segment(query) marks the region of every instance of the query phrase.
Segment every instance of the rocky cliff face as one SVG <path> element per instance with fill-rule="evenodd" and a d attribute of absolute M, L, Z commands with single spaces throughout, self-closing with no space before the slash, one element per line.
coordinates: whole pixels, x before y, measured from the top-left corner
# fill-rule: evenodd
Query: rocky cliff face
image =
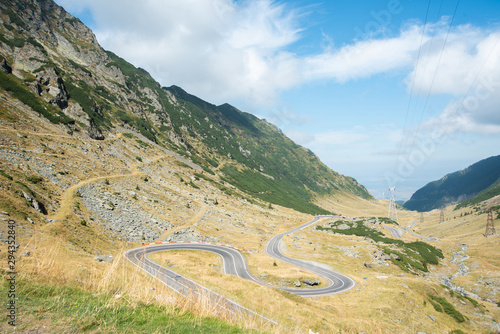
<path fill-rule="evenodd" d="M 0 4 L 0 61 L 5 74 L 3 88 L 72 136 L 75 132 L 96 140 L 102 140 L 117 132 L 118 127 L 139 132 L 147 140 L 183 155 L 207 173 L 220 176 L 227 182 L 254 196 L 269 202 L 286 206 L 310 213 L 327 212 L 311 203 L 316 196 L 347 192 L 366 198 L 371 198 L 366 189 L 351 178 L 343 176 L 327 168 L 312 152 L 295 144 L 274 126 L 227 104 L 216 106 L 189 94 L 178 87 L 163 88 L 144 70 L 133 66 L 118 56 L 101 48 L 91 30 L 51 0 L 12 0 Z"/>

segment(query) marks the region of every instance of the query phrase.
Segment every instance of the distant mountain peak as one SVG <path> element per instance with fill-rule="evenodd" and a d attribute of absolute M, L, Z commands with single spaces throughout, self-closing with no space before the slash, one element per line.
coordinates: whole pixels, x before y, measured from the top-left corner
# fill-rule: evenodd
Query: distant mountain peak
<path fill-rule="evenodd" d="M 414 193 L 410 199 L 404 205 L 407 209 L 421 211 L 428 211 L 440 208 L 469 199 L 475 196 L 497 183 L 500 178 L 500 155 L 484 159 L 462 170 L 448 174 L 439 180 L 431 182 Z"/>

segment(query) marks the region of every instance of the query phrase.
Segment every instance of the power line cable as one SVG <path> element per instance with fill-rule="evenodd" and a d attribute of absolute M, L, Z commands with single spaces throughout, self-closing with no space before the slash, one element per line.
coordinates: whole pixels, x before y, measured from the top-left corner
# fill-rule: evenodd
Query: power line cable
<path fill-rule="evenodd" d="M 408 117 L 410 109 L 412 99 L 416 76 L 417 71 L 419 66 L 421 53 L 422 49 L 423 41 L 427 24 L 429 11 L 431 3 L 431 0 L 429 0 L 428 3 L 423 27 L 421 36 L 419 49 L 418 52 L 416 64 L 415 68 L 411 87 L 410 92 L 410 96 L 408 102 L 406 113 L 403 130 L 399 147 L 398 153 L 398 157 L 401 156 L 402 146 L 404 139 Z"/>
<path fill-rule="evenodd" d="M 414 87 L 416 79 L 417 69 L 416 67 L 414 74 L 414 79 L 412 83 L 412 87 L 405 120 L 405 126 L 401 135 L 401 139 L 397 157 L 394 168 L 394 173 L 397 174 L 397 170 L 398 162 L 401 158 L 403 154 L 402 152 L 403 148 L 403 144 L 405 140 L 410 135 L 405 132 L 408 132 L 406 128 L 409 113 L 408 109 L 412 108 L 411 107 L 411 101 L 413 98 Z M 427 53 L 428 56 L 432 50 L 435 38 L 435 30 L 431 35 L 430 44 Z M 420 45 L 417 64 L 416 66 L 420 68 L 421 64 L 420 59 L 422 55 L 422 43 Z M 441 0 L 437 14 L 436 19 L 437 21 L 440 17 L 444 0 Z M 428 20 L 428 16 L 430 9 L 431 0 L 429 0 L 427 9 L 426 14 L 426 23 Z M 418 101 L 416 101 L 411 118 L 412 122 L 418 105 Z M 421 43 L 425 32 L 426 27 L 424 26 L 421 38 Z M 424 69 L 427 67 L 428 57 L 427 55 L 425 64 L 423 65 Z M 417 96 L 421 96 L 421 86 L 418 90 Z M 391 187 L 396 185 L 392 184 Z"/>
<path fill-rule="evenodd" d="M 474 79 L 471 83 L 467 91 L 467 92 L 462 99 L 460 103 L 462 105 L 465 100 L 469 95 L 474 85 L 477 81 L 479 76 L 483 70 L 485 65 L 493 54 L 498 45 L 500 41 L 500 34 L 499 32 L 499 36 L 490 51 L 488 55 L 480 67 Z"/>
<path fill-rule="evenodd" d="M 438 71 L 444 51 L 445 47 L 446 47 L 450 31 L 453 24 L 454 19 L 456 15 L 457 10 L 459 6 L 460 0 L 457 0 L 457 3 L 450 22 L 443 46 L 441 50 L 437 65 L 430 85 L 424 105 L 423 109 L 422 110 L 418 125 L 413 140 L 410 151 L 413 151 L 414 145 L 415 147 L 415 142 L 421 125 L 424 113 L 428 103 L 431 91 L 434 85 L 434 84 Z"/>
<path fill-rule="evenodd" d="M 427 55 L 426 60 L 424 66 L 424 74 L 423 72 L 421 81 L 423 82 L 425 75 L 425 70 L 427 67 L 428 62 L 429 64 L 430 55 L 433 49 L 434 43 L 436 39 L 436 32 L 437 28 L 435 25 L 432 35 L 428 50 L 427 51 Z M 440 18 L 444 0 L 441 0 L 437 13 L 436 18 L 436 22 L 438 22 Z M 414 106 L 412 115 L 411 120 L 413 123 L 417 109 L 418 105 L 418 101 L 417 101 Z M 421 96 L 422 90 L 422 85 L 420 85 L 418 91 L 418 96 Z M 437 70 L 437 67 L 434 69 Z"/>

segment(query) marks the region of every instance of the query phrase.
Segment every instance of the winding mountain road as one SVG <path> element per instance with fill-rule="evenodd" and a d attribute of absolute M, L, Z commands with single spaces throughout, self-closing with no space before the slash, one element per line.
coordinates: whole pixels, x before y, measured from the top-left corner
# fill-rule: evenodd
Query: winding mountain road
<path fill-rule="evenodd" d="M 388 230 L 389 230 L 392 236 L 398 238 L 402 238 L 404 232 L 396 228 L 387 226 L 384 226 L 382 227 Z"/>
<path fill-rule="evenodd" d="M 200 250 L 213 252 L 221 256 L 223 260 L 223 267 L 224 273 L 231 274 L 267 286 L 271 286 L 255 277 L 250 273 L 246 259 L 239 250 L 225 245 L 191 242 L 171 242 L 167 243 L 156 243 L 129 250 L 124 253 L 124 257 L 135 265 L 161 281 L 170 288 L 182 295 L 190 297 L 207 296 L 212 300 L 217 302 L 222 308 L 233 313 L 256 313 L 231 300 L 227 299 L 191 280 L 150 260 L 147 255 L 157 252 L 171 250 Z M 278 260 L 283 261 L 314 273 L 325 278 L 329 283 L 324 287 L 313 289 L 292 289 L 284 288 L 281 289 L 304 297 L 323 296 L 344 292 L 352 288 L 357 284 L 351 278 L 331 270 L 320 267 L 307 261 L 287 257 L 281 253 L 280 246 L 283 236 L 307 227 L 315 223 L 324 216 L 316 216 L 314 219 L 300 226 L 273 237 L 266 246 L 266 253 Z M 264 317 L 267 321 L 274 322 Z"/>
<path fill-rule="evenodd" d="M 403 227 L 401 228 L 408 232 L 412 234 L 412 235 L 422 239 L 425 239 L 429 241 L 439 241 L 439 239 L 435 237 L 430 237 L 424 236 L 417 234 L 410 229 L 411 228 L 405 227 Z"/>
<path fill-rule="evenodd" d="M 315 223 L 324 216 L 316 216 L 313 220 L 293 229 L 273 237 L 266 246 L 266 253 L 274 258 L 288 263 L 309 271 L 314 273 L 327 279 L 329 283 L 326 287 L 308 290 L 300 289 L 292 289 L 284 288 L 283 290 L 302 296 L 306 296 L 310 297 L 317 296 L 322 296 L 334 294 L 346 291 L 352 288 L 357 284 L 349 277 L 331 270 L 318 266 L 307 261 L 291 258 L 283 255 L 280 249 L 280 244 L 284 236 L 307 227 Z M 329 216 L 327 217 L 340 218 L 336 216 Z"/>
<path fill-rule="evenodd" d="M 402 238 L 405 231 L 419 238 L 424 239 L 430 241 L 439 241 L 439 239 L 434 237 L 430 237 L 424 236 L 417 234 L 410 228 L 401 226 L 401 229 L 396 228 L 387 226 L 382 226 L 386 229 L 389 230 L 392 236 L 398 238 Z"/>

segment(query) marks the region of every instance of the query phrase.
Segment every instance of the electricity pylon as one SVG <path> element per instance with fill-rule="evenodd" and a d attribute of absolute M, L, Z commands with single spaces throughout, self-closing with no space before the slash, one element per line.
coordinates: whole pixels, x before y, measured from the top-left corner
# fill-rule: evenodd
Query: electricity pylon
<path fill-rule="evenodd" d="M 397 210 L 396 207 L 394 197 L 395 188 L 394 187 L 389 189 L 391 194 L 390 201 L 388 216 L 388 218 L 394 220 L 392 221 L 398 222 Z"/>
<path fill-rule="evenodd" d="M 486 230 L 484 236 L 487 237 L 496 235 L 496 233 L 493 218 L 492 210 L 490 209 L 489 208 L 487 219 Z"/>

